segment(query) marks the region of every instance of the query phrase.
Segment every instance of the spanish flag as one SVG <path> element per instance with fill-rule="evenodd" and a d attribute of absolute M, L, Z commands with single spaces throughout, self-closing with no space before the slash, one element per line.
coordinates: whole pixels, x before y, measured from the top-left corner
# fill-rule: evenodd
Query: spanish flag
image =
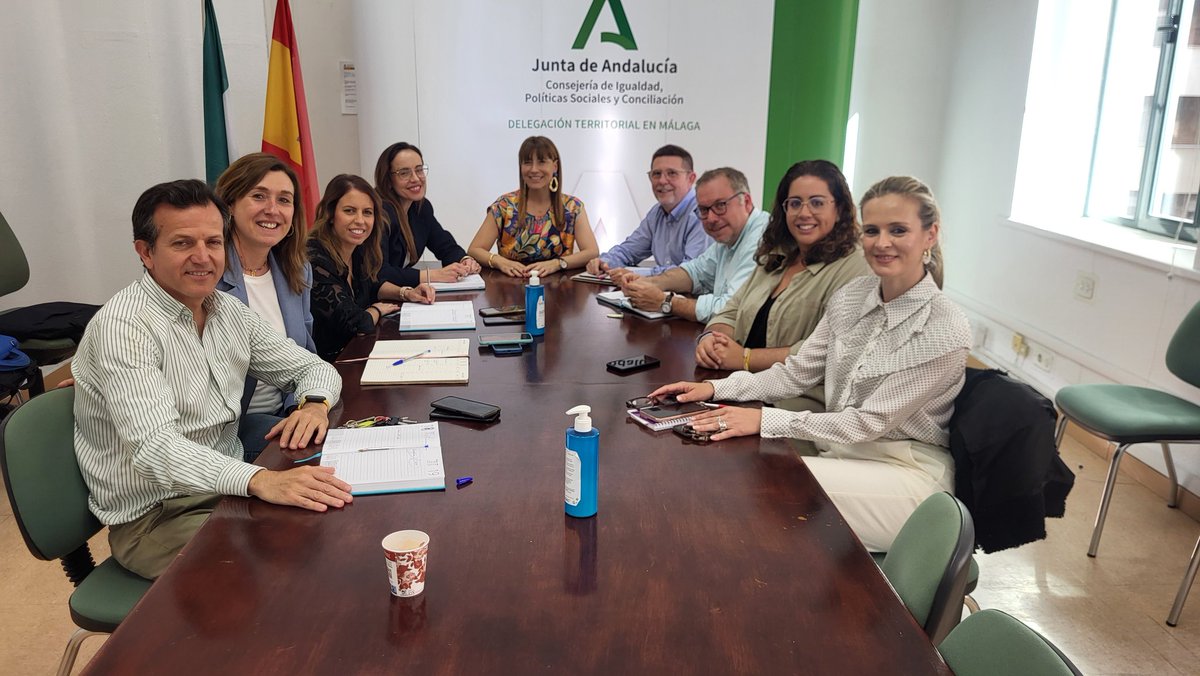
<path fill-rule="evenodd" d="M 319 191 L 297 44 L 292 22 L 288 0 L 277 0 L 268 71 L 262 150 L 278 157 L 288 163 L 299 177 L 303 203 L 307 216 L 307 225 L 311 226 L 319 198 Z"/>

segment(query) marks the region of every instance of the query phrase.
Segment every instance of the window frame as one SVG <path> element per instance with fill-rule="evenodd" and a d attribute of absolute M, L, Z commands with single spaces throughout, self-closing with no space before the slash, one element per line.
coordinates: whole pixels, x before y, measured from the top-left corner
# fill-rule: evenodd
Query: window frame
<path fill-rule="evenodd" d="M 1103 63 L 1104 76 L 1101 80 L 1084 203 L 1084 216 L 1143 231 L 1179 242 L 1197 243 L 1198 215 L 1194 209 L 1192 219 L 1157 216 L 1150 213 L 1157 185 L 1160 158 L 1168 115 L 1167 107 L 1184 11 L 1184 0 L 1164 0 L 1165 13 L 1155 31 L 1160 39 L 1159 63 L 1145 133 L 1143 154 L 1133 218 L 1108 214 L 1092 214 L 1090 209 L 1100 138 L 1102 116 L 1113 49 L 1115 26 L 1119 3 L 1126 0 L 1112 0 L 1108 24 L 1109 32 Z M 1192 15 L 1188 35 L 1189 45 L 1200 17 Z M 1192 194 L 1200 194 L 1200 181 Z"/>

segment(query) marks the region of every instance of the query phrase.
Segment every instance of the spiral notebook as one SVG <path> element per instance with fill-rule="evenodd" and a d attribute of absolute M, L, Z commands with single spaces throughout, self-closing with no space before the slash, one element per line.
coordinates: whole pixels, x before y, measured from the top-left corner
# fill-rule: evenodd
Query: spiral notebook
<path fill-rule="evenodd" d="M 440 490 L 445 488 L 444 468 L 438 422 L 420 424 L 349 429 L 330 429 L 322 448 L 321 466 L 334 468 L 337 477 L 351 485 L 351 494 L 356 496 L 383 493 Z"/>
<path fill-rule="evenodd" d="M 641 413 L 636 409 L 627 409 L 628 416 L 636 422 L 654 431 L 665 431 L 670 430 L 677 426 L 689 423 L 693 420 L 694 415 L 688 415 L 662 420 L 652 418 Z"/>

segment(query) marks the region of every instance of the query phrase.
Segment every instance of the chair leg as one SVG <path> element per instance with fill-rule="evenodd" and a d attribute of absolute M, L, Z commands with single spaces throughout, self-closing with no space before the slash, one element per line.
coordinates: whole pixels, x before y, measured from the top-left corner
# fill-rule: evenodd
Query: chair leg
<path fill-rule="evenodd" d="M 1106 518 L 1118 474 L 1119 464 L 1130 444 L 1119 444 L 1116 449 L 1111 460 L 1099 509 L 1097 515 L 1088 552 L 1088 557 L 1095 557 Z"/>
<path fill-rule="evenodd" d="M 1178 483 L 1174 464 L 1168 443 L 1163 442 L 1161 445 L 1170 483 L 1170 489 L 1167 506 L 1174 508 L 1178 506 Z"/>
<path fill-rule="evenodd" d="M 87 637 L 98 635 L 103 635 L 105 632 L 96 632 L 85 630 L 81 628 L 75 631 L 70 638 L 61 660 L 57 674 L 59 676 L 69 676 L 72 670 L 82 643 Z"/>
<path fill-rule="evenodd" d="M 968 594 L 964 596 L 964 605 L 968 608 L 969 614 L 973 614 L 979 612 L 980 608 L 979 604 L 974 600 L 972 596 Z"/>
<path fill-rule="evenodd" d="M 1064 436 L 1065 428 L 1068 422 L 1068 417 L 1064 414 L 1060 413 L 1059 418 L 1056 424 L 1055 435 L 1055 448 L 1060 449 L 1063 436 Z"/>
<path fill-rule="evenodd" d="M 1178 621 L 1182 608 L 1197 574 L 1198 569 L 1200 569 L 1200 539 L 1198 539 L 1196 546 L 1191 557 L 1189 566 L 1185 574 L 1169 615 L 1167 620 L 1167 624 L 1172 627 L 1177 626 Z"/>

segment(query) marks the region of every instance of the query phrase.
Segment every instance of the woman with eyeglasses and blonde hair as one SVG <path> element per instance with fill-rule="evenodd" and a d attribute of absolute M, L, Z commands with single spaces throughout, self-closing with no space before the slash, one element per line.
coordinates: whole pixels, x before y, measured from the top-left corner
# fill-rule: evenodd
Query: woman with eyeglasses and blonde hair
<path fill-rule="evenodd" d="M 855 278 L 872 273 L 858 246 L 859 226 L 855 205 L 845 178 L 836 165 L 824 160 L 810 160 L 793 164 L 779 182 L 770 219 L 756 253 L 757 264 L 750 278 L 710 320 L 697 345 L 696 358 L 699 365 L 711 369 L 762 371 L 798 352 L 817 324 L 834 292 Z M 822 392 L 809 392 L 807 400 L 790 402 L 787 408 L 821 408 Z"/>
<path fill-rule="evenodd" d="M 317 208 L 315 222 L 308 238 L 308 253 L 313 269 L 312 311 L 314 316 L 314 336 L 319 356 L 331 362 L 355 335 L 373 332 L 382 317 L 398 309 L 400 301 L 432 303 L 436 294 L 427 282 L 416 287 L 396 286 L 379 278 L 383 257 L 381 247 L 382 229 L 375 226 L 377 215 L 382 208 L 380 197 L 364 178 L 343 173 L 331 179 Z"/>
<path fill-rule="evenodd" d="M 405 142 L 398 142 L 387 147 L 379 157 L 374 172 L 375 188 L 382 200 L 381 227 L 385 231 L 382 243 L 383 259 L 379 274 L 380 279 L 400 287 L 414 287 L 423 282 L 453 282 L 480 271 L 480 265 L 461 248 L 451 233 L 444 229 L 436 217 L 432 205 L 426 196 L 428 168 L 418 147 Z M 442 263 L 440 268 L 415 268 L 427 249 Z"/>
<path fill-rule="evenodd" d="M 214 191 L 230 207 L 230 218 L 225 227 L 226 268 L 216 288 L 235 296 L 270 323 L 277 332 L 313 352 L 317 352 L 312 335 L 313 320 L 310 309 L 311 268 L 306 259 L 302 232 L 295 225 L 305 223 L 305 207 L 295 172 L 279 158 L 265 153 L 252 153 L 235 160 L 218 178 Z M 242 400 L 242 414 L 239 418 L 239 436 L 244 448 L 244 459 L 251 462 L 267 444 L 266 435 L 295 403 L 293 395 L 248 376 Z"/>
<path fill-rule="evenodd" d="M 972 333 L 962 311 L 941 292 L 940 213 L 932 192 L 919 179 L 893 176 L 873 185 L 862 198 L 862 246 L 873 276 L 856 278 L 835 293 L 818 325 L 796 354 L 760 373 L 739 372 L 721 380 L 675 383 L 658 389 L 651 395 L 677 394 L 679 400 L 775 401 L 796 396 L 824 383 L 827 412 L 727 407 L 697 415 L 692 427 L 716 440 L 752 434 L 812 440 L 820 453 L 804 461 L 867 549 L 886 552 L 905 520 L 927 496 L 940 491 L 953 491 L 953 461 L 950 454 L 948 428 L 955 398 L 962 386 Z"/>
<path fill-rule="evenodd" d="M 599 248 L 591 227 L 582 200 L 562 192 L 562 172 L 559 153 L 553 142 L 545 136 L 531 136 L 523 142 L 518 152 L 519 190 L 500 196 L 490 207 L 468 250 L 469 254 L 482 265 L 499 270 L 508 276 L 527 277 L 536 269 L 541 277 L 572 268 L 582 267 L 599 255 Z M 498 251 L 490 252 L 494 245 Z"/>

